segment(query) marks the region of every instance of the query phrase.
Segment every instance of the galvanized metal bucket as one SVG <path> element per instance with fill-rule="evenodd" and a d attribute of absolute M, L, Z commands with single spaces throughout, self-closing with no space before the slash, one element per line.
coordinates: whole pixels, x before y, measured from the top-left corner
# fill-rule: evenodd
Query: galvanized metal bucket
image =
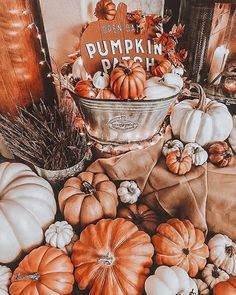
<path fill-rule="evenodd" d="M 171 105 L 176 100 L 179 95 L 179 93 L 167 98 L 147 100 L 129 100 L 125 101 L 117 100 L 109 100 L 93 99 L 81 97 L 70 91 L 71 95 L 74 99 L 81 112 L 85 125 L 86 130 L 89 136 L 96 141 L 105 144 L 109 143 L 114 144 L 120 144 L 144 141 L 153 137 L 160 129 Z"/>

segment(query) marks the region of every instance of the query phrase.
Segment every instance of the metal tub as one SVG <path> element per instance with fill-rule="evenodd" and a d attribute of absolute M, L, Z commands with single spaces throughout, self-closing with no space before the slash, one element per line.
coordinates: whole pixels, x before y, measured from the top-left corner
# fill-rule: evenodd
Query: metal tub
<path fill-rule="evenodd" d="M 120 144 L 136 142 L 147 140 L 153 137 L 160 129 L 171 105 L 175 101 L 179 95 L 179 93 L 170 97 L 161 99 L 124 101 L 118 100 L 104 100 L 81 97 L 72 92 L 70 92 L 81 112 L 85 125 L 86 130 L 89 136 L 96 141 L 105 144 L 111 143 L 112 144 Z"/>

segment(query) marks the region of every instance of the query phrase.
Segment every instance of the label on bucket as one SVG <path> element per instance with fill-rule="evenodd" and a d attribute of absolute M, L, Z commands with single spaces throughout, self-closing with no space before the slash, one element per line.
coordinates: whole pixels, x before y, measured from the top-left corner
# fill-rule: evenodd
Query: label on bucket
<path fill-rule="evenodd" d="M 138 123 L 131 120 L 127 117 L 124 115 L 120 116 L 118 116 L 111 119 L 108 123 L 109 128 L 114 130 L 119 131 L 125 132 L 134 130 L 138 127 Z"/>

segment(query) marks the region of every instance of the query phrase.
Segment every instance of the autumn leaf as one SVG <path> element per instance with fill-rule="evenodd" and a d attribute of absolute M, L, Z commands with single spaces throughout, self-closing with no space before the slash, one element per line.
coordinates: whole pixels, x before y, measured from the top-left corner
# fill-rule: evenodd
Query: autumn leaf
<path fill-rule="evenodd" d="M 171 31 L 169 32 L 169 36 L 175 37 L 178 38 L 182 37 L 182 36 L 184 32 L 185 26 L 181 24 L 178 25 L 174 24 Z"/>
<path fill-rule="evenodd" d="M 136 30 L 137 33 L 143 33 L 145 32 L 147 27 L 146 18 L 143 14 L 142 16 L 142 12 L 141 10 L 137 10 L 128 14 L 128 20 L 133 23 L 134 23 Z"/>
<path fill-rule="evenodd" d="M 180 62 L 184 62 L 187 58 L 188 55 L 188 51 L 184 49 L 180 50 L 180 51 L 176 53 L 176 57 Z"/>

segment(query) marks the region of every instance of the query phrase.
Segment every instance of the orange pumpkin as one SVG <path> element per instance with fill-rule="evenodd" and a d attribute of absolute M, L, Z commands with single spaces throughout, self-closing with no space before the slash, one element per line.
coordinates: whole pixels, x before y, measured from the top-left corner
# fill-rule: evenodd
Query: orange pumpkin
<path fill-rule="evenodd" d="M 144 231 L 148 233 L 149 235 L 153 235 L 154 234 L 157 227 L 160 223 L 160 219 L 158 217 L 156 212 L 150 209 L 147 205 L 143 204 L 139 204 L 135 203 L 137 204 L 130 204 L 120 208 L 119 207 L 117 216 L 120 217 L 124 218 L 131 221 L 132 222 L 137 225 L 139 229 Z"/>
<path fill-rule="evenodd" d="M 64 216 L 65 220 L 69 222 L 72 226 L 78 225 L 85 226 L 89 224 L 97 221 L 105 217 L 115 218 L 117 212 L 118 198 L 115 184 L 109 180 L 109 179 L 106 175 L 101 173 L 95 174 L 88 172 L 83 172 L 76 177 L 72 177 L 65 182 L 64 187 L 60 192 L 58 197 L 60 210 Z"/>
<path fill-rule="evenodd" d="M 34 250 L 21 261 L 19 265 L 15 270 L 12 277 L 9 292 L 13 295 L 44 295 L 48 294 L 59 295 L 67 295 L 71 294 L 73 289 L 74 279 L 73 272 L 74 268 L 69 257 L 61 250 L 52 247 L 46 246 L 42 246 Z"/>
<path fill-rule="evenodd" d="M 235 295 L 236 293 L 236 277 L 232 277 L 226 281 L 220 282 L 214 286 L 213 291 L 213 295 Z"/>
<path fill-rule="evenodd" d="M 152 265 L 152 257 L 154 250 L 148 235 L 142 231 L 139 231 L 137 227 L 132 223 L 121 218 L 113 220 L 105 219 L 101 220 L 95 225 L 90 225 L 83 230 L 78 241 L 73 245 L 72 261 L 75 267 L 75 278 L 78 283 L 79 289 L 83 290 L 88 289 L 90 295 L 106 294 L 119 295 L 123 295 L 130 294 L 135 295 L 142 294 L 144 283 L 149 272 L 149 269 Z"/>
<path fill-rule="evenodd" d="M 203 242 L 205 242 L 205 238 L 203 233 L 201 230 L 194 228 L 193 224 L 189 220 L 185 220 L 181 221 L 179 219 L 174 218 L 167 221 L 169 222 L 160 224 L 157 228 L 156 233 L 153 237 L 152 240 L 156 253 L 155 259 L 158 265 L 177 266 L 182 267 L 191 277 L 195 277 L 199 270 L 201 270 L 205 267 L 206 263 L 206 259 L 209 255 L 209 251 L 207 245 Z"/>
<path fill-rule="evenodd" d="M 82 97 L 95 98 L 96 98 L 97 94 L 97 90 L 94 87 L 92 81 L 88 80 L 80 80 L 80 81 L 76 83 L 74 90 L 75 93 Z"/>
<path fill-rule="evenodd" d="M 175 174 L 182 175 L 183 175 L 190 171 L 192 166 L 192 159 L 190 155 L 187 152 L 183 151 L 173 151 L 168 154 L 166 158 L 166 164 L 169 170 L 170 171 Z"/>
<path fill-rule="evenodd" d="M 100 20 L 108 20 L 110 21 L 114 19 L 116 14 L 116 5 L 110 0 L 101 0 L 97 3 L 96 7 L 95 12 L 96 17 Z"/>
<path fill-rule="evenodd" d="M 170 73 L 172 70 L 172 66 L 169 60 L 165 59 L 164 60 L 159 63 L 158 63 L 153 66 L 152 65 L 151 72 L 153 76 L 156 76 L 161 77 L 166 73 Z"/>
<path fill-rule="evenodd" d="M 227 143 L 223 141 L 220 141 L 215 143 L 210 146 L 208 151 L 209 153 L 209 158 L 210 162 L 219 167 L 223 167 L 227 166 L 230 162 L 232 158 L 233 154 L 232 150 Z"/>
<path fill-rule="evenodd" d="M 112 70 L 110 77 L 110 84 L 113 91 L 116 96 L 120 98 L 125 100 L 132 99 L 142 99 L 146 80 L 146 73 L 142 66 L 139 62 L 135 62 L 132 60 L 127 61 L 123 61 L 123 63 L 118 64 L 117 67 Z"/>
<path fill-rule="evenodd" d="M 107 89 L 104 89 L 100 90 L 97 96 L 97 98 L 107 100 L 112 100 L 117 99 L 117 98 L 113 92 L 111 91 L 113 90 Z"/>

